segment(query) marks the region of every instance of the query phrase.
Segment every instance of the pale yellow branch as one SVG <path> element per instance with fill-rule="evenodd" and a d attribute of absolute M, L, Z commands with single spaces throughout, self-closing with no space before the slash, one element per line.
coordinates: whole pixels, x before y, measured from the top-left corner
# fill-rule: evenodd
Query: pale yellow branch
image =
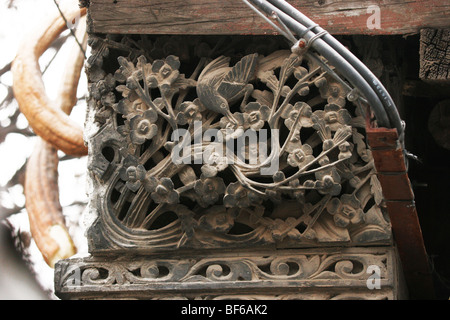
<path fill-rule="evenodd" d="M 44 24 L 41 30 L 34 30 L 32 34 L 24 40 L 12 65 L 13 83 L 14 94 L 21 111 L 25 116 L 34 132 L 56 148 L 63 151 L 67 154 L 79 156 L 87 154 L 87 148 L 84 143 L 82 128 L 77 124 L 63 111 L 52 103 L 46 94 L 45 88 L 38 62 L 39 58 L 51 44 L 67 27 L 65 22 L 59 13 L 45 24 Z M 86 9 L 78 9 L 70 11 L 64 13 L 68 21 L 72 21 L 75 17 L 85 15 Z"/>
<path fill-rule="evenodd" d="M 31 232 L 38 248 L 49 266 L 53 267 L 58 260 L 68 258 L 76 253 L 76 248 L 65 225 L 65 220 L 59 200 L 58 171 L 58 150 L 40 137 L 27 163 L 24 193 L 26 198 L 26 207 L 29 218 Z M 77 101 L 77 90 L 81 72 L 84 62 L 84 54 L 76 43 L 68 58 L 68 62 L 62 77 L 62 83 L 59 90 L 57 100 L 53 104 L 56 110 L 69 114 Z M 77 36 L 81 43 L 86 47 L 86 37 L 85 20 L 81 19 L 77 32 Z M 28 103 L 38 103 L 35 99 Z"/>

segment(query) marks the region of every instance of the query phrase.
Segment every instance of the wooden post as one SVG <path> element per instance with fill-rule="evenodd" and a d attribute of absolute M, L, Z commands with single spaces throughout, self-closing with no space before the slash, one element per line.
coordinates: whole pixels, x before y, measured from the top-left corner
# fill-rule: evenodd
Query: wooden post
<path fill-rule="evenodd" d="M 422 80 L 437 82 L 444 82 L 450 84 L 450 28 L 446 29 L 423 29 L 420 33 L 420 70 L 419 75 Z"/>

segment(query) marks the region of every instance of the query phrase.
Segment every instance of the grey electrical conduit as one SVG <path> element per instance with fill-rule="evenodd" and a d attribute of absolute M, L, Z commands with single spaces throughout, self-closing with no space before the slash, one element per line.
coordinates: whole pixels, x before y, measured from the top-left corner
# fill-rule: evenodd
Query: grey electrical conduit
<path fill-rule="evenodd" d="M 397 109 L 391 97 L 379 80 L 357 57 L 330 34 L 327 32 L 322 37 L 323 40 L 337 52 L 341 55 L 359 72 L 377 94 L 384 106 L 392 127 L 397 129 L 399 136 L 403 133 L 403 125 Z M 326 31 L 286 1 L 284 0 L 267 0 L 272 4 L 312 31 L 315 31 L 317 34 Z"/>
<path fill-rule="evenodd" d="M 305 26 L 272 4 L 262 0 L 248 0 L 269 15 L 276 14 L 286 27 L 295 33 L 302 36 L 308 43 L 312 39 L 314 40 L 309 44 L 333 65 L 336 66 L 343 75 L 354 87 L 358 88 L 362 95 L 367 99 L 368 103 L 372 108 L 378 121 L 379 126 L 391 128 L 391 123 L 384 106 L 376 93 L 368 83 L 362 76 L 349 62 L 327 43 L 321 38 L 329 33 L 323 32 L 315 33 L 310 30 L 315 28 L 314 22 L 309 28 Z M 396 129 L 401 133 L 402 131 L 401 121 L 400 126 Z M 244 0 L 245 4 L 249 2 Z M 316 36 L 321 33 L 320 37 Z M 361 63 L 362 66 L 366 67 Z"/>

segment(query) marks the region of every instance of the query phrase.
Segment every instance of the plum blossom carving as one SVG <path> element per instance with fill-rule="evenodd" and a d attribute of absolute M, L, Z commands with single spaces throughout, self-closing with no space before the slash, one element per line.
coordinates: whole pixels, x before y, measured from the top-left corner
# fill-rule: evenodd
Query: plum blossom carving
<path fill-rule="evenodd" d="M 363 221 L 364 215 L 360 202 L 355 195 L 347 194 L 343 194 L 340 199 L 336 197 L 331 199 L 327 205 L 327 211 L 331 214 L 336 225 L 340 227 L 347 227 L 350 223 L 357 224 Z"/>
<path fill-rule="evenodd" d="M 334 167 L 329 167 L 322 170 L 317 171 L 315 174 L 316 179 L 315 186 L 318 190 L 319 193 L 324 194 L 329 194 L 335 196 L 340 193 L 342 188 L 340 182 L 341 182 L 341 178 L 336 168 Z M 326 155 L 319 160 L 319 164 L 323 167 L 331 163 L 329 159 Z"/>
<path fill-rule="evenodd" d="M 261 200 L 259 196 L 254 192 L 246 188 L 239 182 L 235 182 L 228 185 L 223 200 L 225 207 L 234 207 L 245 208 L 255 203 L 257 203 Z"/>
<path fill-rule="evenodd" d="M 179 193 L 174 189 L 174 185 L 171 179 L 166 177 L 162 177 L 154 187 L 154 190 L 151 195 L 152 200 L 159 204 L 165 203 L 170 204 L 175 204 L 179 202 Z"/>
<path fill-rule="evenodd" d="M 119 103 L 113 105 L 113 109 L 118 113 L 123 115 L 127 118 L 130 118 L 137 114 L 138 112 L 142 112 L 146 109 L 144 104 L 142 100 L 138 98 L 137 100 L 131 101 L 127 99 L 123 99 L 119 101 Z"/>
<path fill-rule="evenodd" d="M 186 101 L 180 104 L 175 110 L 177 113 L 177 117 L 176 119 L 178 124 L 182 125 L 194 123 L 192 122 L 197 121 L 201 121 L 203 117 L 201 113 L 206 110 L 205 108 L 198 98 L 193 101 Z"/>
<path fill-rule="evenodd" d="M 320 93 L 323 98 L 327 99 L 328 103 L 337 105 L 340 107 L 344 107 L 346 103 L 346 98 L 348 91 L 342 84 L 331 78 L 331 76 L 327 76 L 320 79 L 315 83 L 318 88 Z"/>
<path fill-rule="evenodd" d="M 112 92 L 115 86 L 116 80 L 112 74 L 108 74 L 106 77 L 90 85 L 90 93 L 92 97 L 98 101 L 100 101 L 103 106 L 109 107 L 114 104 L 116 100 L 114 92 Z"/>
<path fill-rule="evenodd" d="M 114 77 L 118 82 L 122 83 L 126 83 L 126 87 L 132 90 L 136 89 L 139 85 L 138 81 L 143 80 L 143 75 L 139 62 L 136 68 L 134 64 L 124 57 L 120 56 L 118 60 L 120 66 L 118 70 L 115 72 Z"/>
<path fill-rule="evenodd" d="M 241 136 L 244 132 L 244 131 L 246 124 L 244 113 L 236 112 L 233 115 L 235 122 L 229 121 L 231 120 L 227 117 L 222 117 L 220 121 L 221 131 L 226 140 L 232 139 L 236 139 Z"/>
<path fill-rule="evenodd" d="M 324 194 L 329 194 L 333 196 L 334 196 L 338 195 L 341 191 L 341 185 L 337 182 L 334 179 L 331 175 L 324 175 L 321 179 L 321 180 L 316 181 L 315 186 L 319 193 Z"/>
<path fill-rule="evenodd" d="M 146 171 L 144 167 L 140 165 L 136 157 L 130 155 L 126 156 L 123 161 L 123 165 L 119 172 L 121 179 L 126 182 L 126 187 L 132 191 L 135 192 L 140 188 L 145 180 L 146 175 Z"/>
<path fill-rule="evenodd" d="M 297 167 L 302 168 L 313 160 L 315 159 L 312 148 L 307 144 L 305 144 L 300 147 L 292 151 L 289 155 L 287 159 L 288 164 L 292 166 L 293 167 Z"/>
<path fill-rule="evenodd" d="M 199 219 L 198 224 L 199 228 L 208 231 L 212 231 L 220 233 L 226 233 L 234 226 L 235 216 L 232 211 L 228 210 L 222 206 L 213 206 L 205 211 L 205 214 Z"/>
<path fill-rule="evenodd" d="M 228 167 L 228 162 L 227 158 L 223 156 L 216 152 L 212 152 L 206 161 L 206 165 L 205 163 L 201 168 L 202 174 L 206 177 L 212 177 L 216 176 L 218 172 L 220 172 L 224 170 Z"/>
<path fill-rule="evenodd" d="M 351 117 L 349 113 L 346 109 L 341 109 L 340 105 L 334 104 L 329 104 L 325 106 L 324 110 L 319 110 L 314 112 L 320 119 L 324 119 L 326 125 L 330 127 L 331 131 L 335 131 L 342 127 L 342 126 L 347 125 L 351 121 Z"/>
<path fill-rule="evenodd" d="M 256 131 L 260 130 L 268 119 L 270 114 L 270 108 L 257 102 L 251 102 L 246 105 L 243 109 L 245 113 L 245 118 L 250 128 Z"/>
<path fill-rule="evenodd" d="M 211 48 L 207 45 L 195 50 L 185 43 L 178 48 L 160 48 L 153 41 L 150 47 L 130 41 L 121 44 L 139 48 L 125 57 L 118 57 L 119 69 L 91 85 L 90 91 L 96 102 L 95 112 L 108 111 L 102 126 L 110 125 L 115 134 L 115 141 L 105 141 L 106 145 L 114 149 L 120 144 L 126 151 L 115 155 L 113 165 L 109 166 L 108 173 L 98 178 L 108 183 L 119 175 L 110 197 L 115 204 L 114 213 L 127 227 L 157 230 L 168 220 L 171 227 L 165 230 L 174 234 L 184 234 L 181 240 L 174 236 L 175 244 L 192 248 L 206 243 L 212 247 L 233 235 L 248 232 L 242 225 L 257 231 L 249 244 L 285 241 L 323 240 L 326 236 L 319 233 L 314 237 L 315 228 L 333 227 L 332 218 L 325 212 L 324 207 L 332 215 L 336 226 L 345 227 L 363 221 L 362 205 L 354 195 L 341 195 L 345 191 L 357 189 L 360 193 L 369 190 L 366 177 L 372 169 L 366 142 L 360 133 L 364 127 L 363 121 L 355 125 L 354 109 L 344 109 L 347 89 L 328 75 L 326 70 L 306 56 L 299 59 L 283 49 L 276 53 L 255 57 L 253 47 L 247 58 L 231 66 L 241 53 L 223 55 L 223 59 L 213 60 L 200 53 L 200 59 L 191 60 L 192 52 L 213 52 L 220 56 L 221 46 Z M 191 142 L 189 156 L 183 155 L 183 159 L 198 160 L 202 154 L 202 163 L 176 163 L 169 158 L 174 152 L 175 143 L 170 136 L 179 129 L 193 133 L 191 125 L 196 121 L 202 121 L 202 134 L 211 129 L 219 129 L 221 134 L 216 139 L 186 140 Z M 237 142 L 248 128 L 262 141 L 245 141 L 245 146 L 231 148 L 225 142 Z M 208 98 L 223 97 L 221 101 L 227 108 L 213 108 L 202 95 L 201 84 L 208 85 Z M 209 73 L 208 83 L 202 83 L 202 72 L 214 61 L 211 66 L 217 73 Z M 279 165 L 268 175 L 263 173 L 273 162 Z M 170 219 L 158 219 L 167 212 L 171 212 Z M 193 70 L 192 74 L 184 76 L 181 70 Z M 169 54 L 188 53 L 185 58 Z M 259 156 L 256 162 L 250 161 L 253 154 Z M 264 129 L 274 129 L 266 137 Z M 178 216 L 178 223 L 172 223 L 174 215 Z M 317 96 L 317 86 L 322 97 Z M 212 239 L 204 239 L 206 233 Z M 177 46 L 177 40 L 170 44 Z"/>
<path fill-rule="evenodd" d="M 153 62 L 151 70 L 152 72 L 147 78 L 150 88 L 155 88 L 159 87 L 161 90 L 165 91 L 169 90 L 173 83 L 176 81 L 180 74 L 179 72 L 180 62 L 177 56 L 170 55 L 166 59 L 162 60 L 156 60 Z"/>
<path fill-rule="evenodd" d="M 156 124 L 154 124 L 158 118 L 158 117 L 155 111 L 150 109 L 142 113 L 131 118 L 130 123 L 130 136 L 132 143 L 139 145 L 152 138 L 157 134 L 158 128 Z"/>
<path fill-rule="evenodd" d="M 312 111 L 310 106 L 304 102 L 298 102 L 294 105 L 288 104 L 281 114 L 281 117 L 286 120 L 283 121 L 288 129 L 293 129 L 293 126 L 297 120 L 298 125 L 302 127 L 312 127 L 313 125 L 312 118 L 311 120 Z"/>
<path fill-rule="evenodd" d="M 195 184 L 194 189 L 196 193 L 199 197 L 199 204 L 203 207 L 208 207 L 208 206 L 216 203 L 219 199 L 221 195 L 223 195 L 226 189 L 226 186 L 222 178 L 216 177 L 211 177 L 209 178 L 204 178 L 196 181 Z"/>

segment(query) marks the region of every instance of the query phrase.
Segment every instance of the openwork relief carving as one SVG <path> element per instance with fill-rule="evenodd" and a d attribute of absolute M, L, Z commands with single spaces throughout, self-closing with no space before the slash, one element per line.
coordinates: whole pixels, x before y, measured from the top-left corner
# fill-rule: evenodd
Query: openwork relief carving
<path fill-rule="evenodd" d="M 267 289 L 271 288 L 271 299 L 285 297 L 304 299 L 308 296 L 304 290 L 314 290 L 318 288 L 332 289 L 318 294 L 321 298 L 330 299 L 346 295 L 345 287 L 352 286 L 352 291 L 347 293 L 359 298 L 372 298 L 386 295 L 386 290 L 391 290 L 394 284 L 394 262 L 392 252 L 380 249 L 363 252 L 354 249 L 347 252 L 327 250 L 320 252 L 313 250 L 293 253 L 280 251 L 275 255 L 265 255 L 247 254 L 244 258 L 223 254 L 222 257 L 211 256 L 192 258 L 164 258 L 152 259 L 142 257 L 131 260 L 106 258 L 75 259 L 59 262 L 59 276 L 55 279 L 61 295 L 65 292 L 77 292 L 82 296 L 99 291 L 107 290 L 110 295 L 119 292 L 126 295 L 128 291 L 132 291 L 134 296 L 144 294 L 148 297 L 159 297 L 161 288 L 174 289 L 181 298 L 183 294 L 194 294 L 193 290 L 202 289 L 202 294 L 220 299 L 222 292 L 221 288 L 231 284 L 247 293 L 242 298 L 264 296 L 260 291 L 262 286 Z M 369 268 L 375 265 L 380 269 L 379 283 L 383 290 L 371 291 L 367 286 L 367 280 L 370 275 Z M 164 298 L 169 298 L 171 294 L 165 293 Z M 302 288 L 303 297 L 299 293 L 299 288 Z M 233 297 L 240 298 L 236 291 Z M 309 297 L 317 297 L 317 292 Z M 279 287 L 283 290 L 278 292 Z"/>
<path fill-rule="evenodd" d="M 298 56 L 283 48 L 282 42 L 273 39 L 263 46 L 236 37 L 229 42 L 211 37 L 164 37 L 152 39 L 146 37 L 114 36 L 99 37 L 91 35 L 92 55 L 88 61 L 92 110 L 98 130 L 89 140 L 90 156 L 89 167 L 94 185 L 99 186 L 94 205 L 104 222 L 97 225 L 107 242 L 103 247 L 176 248 L 205 248 L 274 245 L 284 247 L 335 242 L 357 244 L 390 242 L 390 226 L 382 207 L 382 198 L 371 155 L 364 139 L 364 111 L 354 98 L 355 92 L 334 78 L 330 68 L 320 56 Z"/>

